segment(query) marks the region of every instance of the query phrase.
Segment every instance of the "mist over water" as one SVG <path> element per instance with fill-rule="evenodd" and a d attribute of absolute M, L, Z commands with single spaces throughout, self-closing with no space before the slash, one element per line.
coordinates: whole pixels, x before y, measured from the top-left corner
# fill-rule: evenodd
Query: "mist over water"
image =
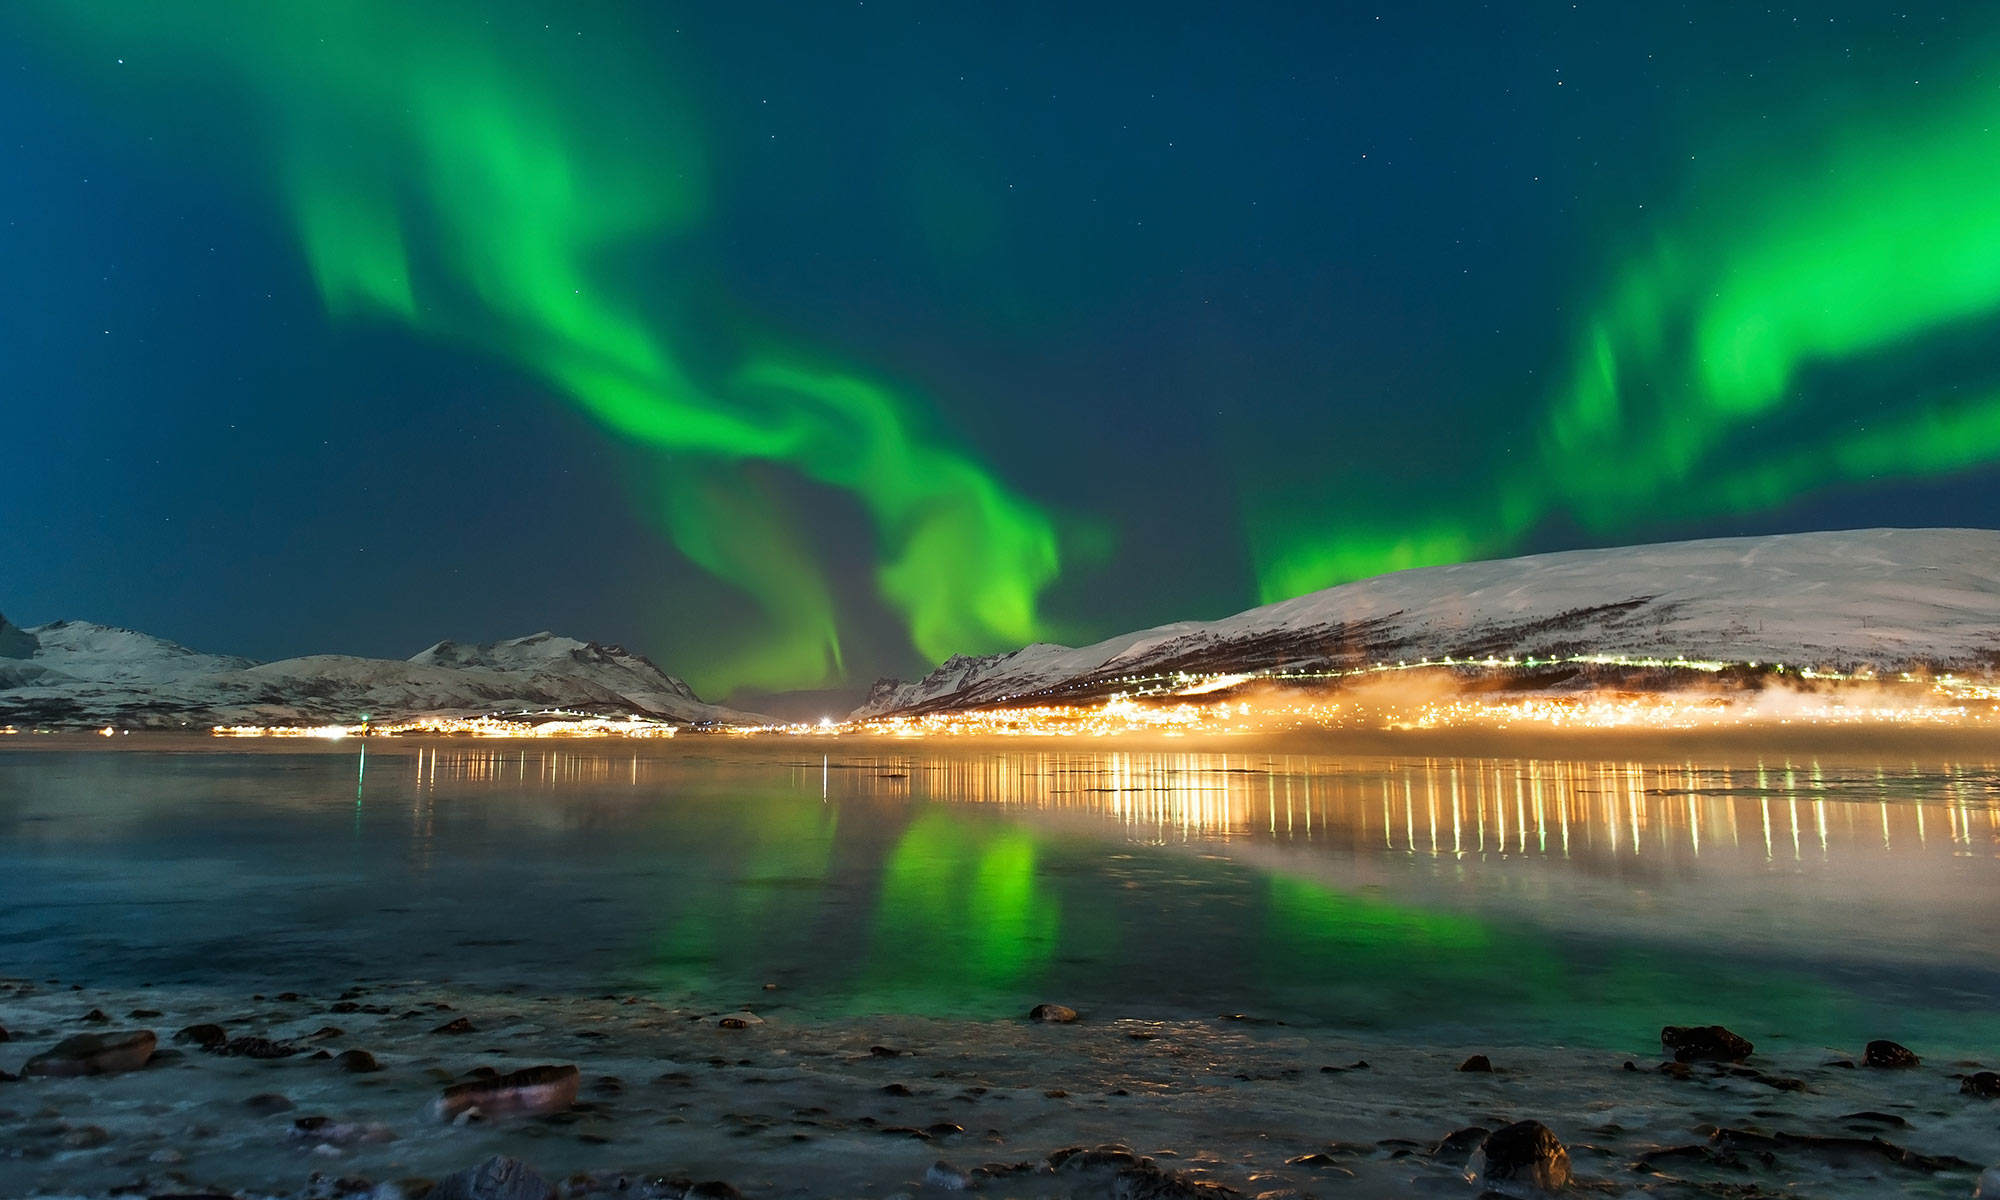
<path fill-rule="evenodd" d="M 1239 1012 L 1302 1024 L 1376 1029 L 1454 1027 L 1525 1039 L 1624 1042 L 1672 1021 L 1716 1021 L 1834 1043 L 1863 1036 L 1991 1038 L 2000 930 L 1952 914 L 1991 912 L 2000 898 L 1999 773 L 1991 762 L 1799 759 L 1661 763 L 1041 750 L 791 743 L 549 746 L 379 743 L 244 754 L 28 751 L 0 755 L 0 929 L 13 973 L 111 987 L 153 982 L 247 991 L 336 989 L 356 980 L 431 979 L 565 996 L 618 990 L 735 1003 L 776 982 L 783 1005 L 809 1017 L 869 1012 L 1000 1017 L 1052 998 L 1107 1014 L 1165 1017 Z"/>

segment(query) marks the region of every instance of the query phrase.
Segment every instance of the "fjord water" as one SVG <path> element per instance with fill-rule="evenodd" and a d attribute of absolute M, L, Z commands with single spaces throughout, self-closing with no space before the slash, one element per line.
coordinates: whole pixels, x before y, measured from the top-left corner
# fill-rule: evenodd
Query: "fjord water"
<path fill-rule="evenodd" d="M 1986 760 L 1755 755 L 1675 762 L 1314 756 L 1241 749 L 1208 752 L 682 738 L 662 745 L 346 742 L 324 747 L 0 751 L 0 974 L 119 988 L 152 983 L 242 992 L 330 992 L 364 980 L 426 980 L 555 996 L 631 993 L 819 1017 L 871 1012 L 997 1018 L 1052 999 L 1097 1015 L 1164 1019 L 1232 1013 L 1308 1026 L 1440 1031 L 1526 1043 L 1644 1045 L 1663 1023 L 1714 1022 L 1826 1046 L 1879 1038 L 1964 1047 L 1995 1044 L 2000 953 L 2000 771 Z"/>

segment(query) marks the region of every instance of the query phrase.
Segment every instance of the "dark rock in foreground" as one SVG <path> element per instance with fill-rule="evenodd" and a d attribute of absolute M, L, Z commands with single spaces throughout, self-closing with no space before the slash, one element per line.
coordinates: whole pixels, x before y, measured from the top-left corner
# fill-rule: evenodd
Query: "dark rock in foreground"
<path fill-rule="evenodd" d="M 2000 1075 L 1990 1071 L 1982 1071 L 1966 1076 L 1961 1083 L 1961 1093 L 1984 1098 L 2000 1098 Z"/>
<path fill-rule="evenodd" d="M 972 1184 L 972 1180 L 966 1174 L 945 1161 L 940 1160 L 927 1169 L 922 1184 L 927 1188 L 950 1191 L 958 1191 L 967 1190 Z"/>
<path fill-rule="evenodd" d="M 1242 1200 L 1242 1193 L 1220 1184 L 1196 1179 L 1184 1173 L 1162 1169 L 1150 1158 L 1140 1156 L 1123 1145 L 1109 1144 L 1092 1149 L 1072 1146 L 1049 1155 L 1050 1166 L 1056 1173 L 1108 1176 L 1108 1193 L 1123 1200 Z"/>
<path fill-rule="evenodd" d="M 503 1156 L 495 1156 L 476 1167 L 465 1169 L 444 1178 L 428 1193 L 428 1200 L 555 1200 L 557 1193 L 554 1187 L 525 1163 Z"/>
<path fill-rule="evenodd" d="M 1483 1054 L 1474 1054 L 1466 1059 L 1456 1070 L 1462 1073 L 1490 1073 L 1494 1070 L 1489 1057 Z"/>
<path fill-rule="evenodd" d="M 65 1039 L 49 1050 L 28 1060 L 22 1070 L 26 1076 L 68 1077 L 125 1072 L 140 1069 L 153 1056 L 157 1043 L 156 1035 L 149 1030 L 104 1034 L 79 1034 Z"/>
<path fill-rule="evenodd" d="M 257 1059 L 269 1059 L 289 1057 L 300 1053 L 300 1049 L 287 1043 L 278 1042 L 259 1036 L 238 1036 L 219 1045 L 204 1046 L 209 1052 L 228 1057 L 247 1057 Z"/>
<path fill-rule="evenodd" d="M 221 1025 L 205 1023 L 187 1026 L 175 1032 L 171 1040 L 178 1044 L 192 1044 L 204 1049 L 213 1049 L 226 1043 L 229 1039 L 226 1031 Z"/>
<path fill-rule="evenodd" d="M 1506 1195 L 1531 1197 L 1567 1188 L 1571 1181 L 1569 1158 L 1566 1148 L 1548 1127 L 1537 1121 L 1521 1121 L 1488 1134 L 1482 1148 L 1484 1161 L 1480 1174 L 1481 1183 L 1488 1189 Z"/>
<path fill-rule="evenodd" d="M 455 1084 L 445 1089 L 436 1104 L 438 1116 L 448 1119 L 475 1107 L 485 1113 L 511 1113 L 544 1114 L 567 1110 L 575 1104 L 580 1078 L 579 1069 L 573 1065 L 538 1065 L 509 1073 Z"/>
<path fill-rule="evenodd" d="M 1436 1161 L 1457 1165 L 1464 1164 L 1489 1135 L 1490 1130 L 1480 1126 L 1468 1126 L 1454 1131 L 1443 1138 L 1430 1149 L 1428 1156 Z"/>
<path fill-rule="evenodd" d="M 1754 1045 L 1748 1040 L 1720 1025 L 1696 1027 L 1666 1026 L 1661 1031 L 1662 1046 L 1680 1062 L 1702 1061 L 1741 1062 L 1754 1052 Z"/>
<path fill-rule="evenodd" d="M 1871 1068 L 1884 1069 L 1904 1069 L 1915 1068 L 1921 1064 L 1921 1059 L 1906 1047 L 1889 1040 L 1876 1040 L 1868 1043 L 1863 1056 L 1863 1065 Z"/>
<path fill-rule="evenodd" d="M 1035 1006 L 1028 1015 L 1029 1019 L 1040 1022 L 1059 1023 L 1074 1022 L 1077 1018 L 1076 1011 L 1063 1005 L 1043 1003 Z"/>

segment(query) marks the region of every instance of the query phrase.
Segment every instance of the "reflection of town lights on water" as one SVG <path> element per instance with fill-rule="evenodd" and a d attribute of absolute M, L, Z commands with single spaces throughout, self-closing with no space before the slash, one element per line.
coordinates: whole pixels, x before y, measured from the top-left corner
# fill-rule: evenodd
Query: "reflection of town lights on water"
<path fill-rule="evenodd" d="M 1751 767 L 1465 758 L 1346 760 L 1304 755 L 1059 751 L 1004 754 L 972 761 L 897 755 L 869 761 L 876 770 L 852 772 L 848 785 L 859 795 L 878 789 L 885 774 L 898 777 L 897 798 L 948 800 L 1041 811 L 1074 810 L 1112 819 L 1137 840 L 1158 843 L 1200 838 L 1302 839 L 1442 858 L 1494 854 L 1554 857 L 1682 858 L 1745 853 L 1770 861 L 1825 857 L 1838 842 L 1850 847 L 2000 854 L 2000 808 L 1981 789 L 1994 765 L 1950 764 L 1889 775 L 1873 767 L 1841 774 L 1815 760 L 1787 760 Z"/>
<path fill-rule="evenodd" d="M 1720 855 L 1771 863 L 1828 862 L 1837 853 L 2000 855 L 2000 797 L 1993 789 L 1995 762 L 1906 763 L 1901 768 L 1782 757 L 1742 764 L 1543 760 L 1452 756 L 1351 758 L 1301 754 L 1097 750 L 1080 748 L 974 754 L 886 753 L 799 760 L 785 767 L 790 786 L 813 802 L 952 803 L 1103 820 L 1142 844 L 1278 840 L 1447 860 L 1482 855 L 1672 863 Z M 619 783 L 639 789 L 677 776 L 673 757 L 589 749 L 424 747 L 407 769 L 420 793 L 453 788 L 561 788 Z"/>
<path fill-rule="evenodd" d="M 578 714 L 522 714 L 516 717 L 487 716 L 471 717 L 428 717 L 388 723 L 373 723 L 366 717 L 357 725 L 283 726 L 216 726 L 210 731 L 216 737 L 293 737 L 335 740 L 356 736 L 415 736 L 519 738 L 574 737 L 671 738 L 678 732 L 675 726 L 635 715 L 622 719 L 595 717 Z"/>

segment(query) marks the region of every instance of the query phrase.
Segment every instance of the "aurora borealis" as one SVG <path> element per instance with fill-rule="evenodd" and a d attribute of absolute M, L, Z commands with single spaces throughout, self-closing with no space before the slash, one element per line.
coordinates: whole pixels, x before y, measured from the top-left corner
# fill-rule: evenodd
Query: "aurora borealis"
<path fill-rule="evenodd" d="M 21 117 L 1 202 L 13 432 L 0 454 L 10 617 L 82 616 L 161 631 L 203 648 L 275 656 L 310 648 L 405 655 L 438 637 L 504 637 L 544 626 L 638 645 L 711 696 L 842 685 L 1039 639 L 1084 640 L 1174 618 L 1207 617 L 1406 565 L 1713 533 L 2000 522 L 2000 366 L 1990 332 L 2000 300 L 1998 16 L 1968 3 L 1888 15 L 1850 3 L 1764 11 L 1482 11 L 1460 4 L 1237 14 L 1195 6 L 829 7 L 443 0 L 28 1 L 0 15 L 0 100 Z"/>

